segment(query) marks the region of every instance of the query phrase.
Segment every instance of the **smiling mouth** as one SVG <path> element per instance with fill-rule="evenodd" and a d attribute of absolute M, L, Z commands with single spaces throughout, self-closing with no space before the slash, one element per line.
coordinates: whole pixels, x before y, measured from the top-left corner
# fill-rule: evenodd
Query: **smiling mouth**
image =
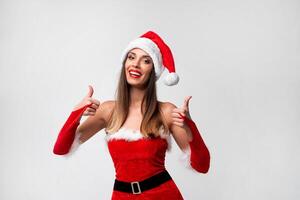
<path fill-rule="evenodd" d="M 129 73 L 130 76 L 134 78 L 139 78 L 143 75 L 142 74 L 136 71 L 130 70 Z"/>

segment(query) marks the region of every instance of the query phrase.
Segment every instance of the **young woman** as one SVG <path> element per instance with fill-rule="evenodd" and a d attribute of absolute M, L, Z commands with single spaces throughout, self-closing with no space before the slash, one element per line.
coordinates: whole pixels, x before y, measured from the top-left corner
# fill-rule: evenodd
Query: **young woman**
<path fill-rule="evenodd" d="M 149 31 L 131 42 L 124 51 L 122 57 L 122 68 L 116 94 L 116 100 L 108 101 L 101 103 L 92 97 L 94 89 L 89 85 L 89 93 L 74 109 L 59 133 L 53 150 L 54 154 L 63 155 L 68 154 L 105 127 L 106 134 L 105 138 L 115 167 L 116 177 L 112 195 L 112 200 L 129 199 L 143 199 L 152 200 L 164 199 L 179 200 L 183 198 L 178 188 L 167 171 L 164 164 L 166 151 L 170 148 L 170 136 L 174 138 L 177 144 L 186 155 L 188 162 L 193 169 L 201 173 L 207 173 L 210 163 L 210 154 L 195 124 L 190 117 L 188 104 L 191 96 L 186 98 L 182 107 L 178 109 L 173 103 L 157 101 L 156 83 L 165 67 L 171 72 L 165 77 L 165 85 L 176 85 L 179 79 L 175 71 L 173 56 L 170 49 L 162 39 L 154 31 Z M 80 120 L 83 115 L 91 116 L 80 125 Z"/>

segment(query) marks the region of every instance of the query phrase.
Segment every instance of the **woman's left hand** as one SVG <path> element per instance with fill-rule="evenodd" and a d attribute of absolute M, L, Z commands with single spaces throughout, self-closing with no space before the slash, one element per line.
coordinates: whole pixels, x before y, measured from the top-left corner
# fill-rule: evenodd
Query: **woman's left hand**
<path fill-rule="evenodd" d="M 184 117 L 191 119 L 191 117 L 189 111 L 189 102 L 192 97 L 193 96 L 187 96 L 184 101 L 183 106 L 179 108 L 174 108 L 172 114 L 173 124 L 182 127 L 184 127 Z"/>

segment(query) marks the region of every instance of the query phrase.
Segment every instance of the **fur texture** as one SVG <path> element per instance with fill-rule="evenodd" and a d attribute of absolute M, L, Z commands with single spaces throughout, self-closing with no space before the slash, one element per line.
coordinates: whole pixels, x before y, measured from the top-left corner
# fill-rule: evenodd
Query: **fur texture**
<path fill-rule="evenodd" d="M 113 133 L 107 133 L 105 137 L 105 139 L 107 142 L 111 140 L 118 140 L 123 139 L 127 141 L 135 141 L 143 139 L 146 139 L 142 134 L 140 131 L 126 128 L 120 128 L 117 132 Z M 159 130 L 160 136 L 161 138 L 165 139 L 168 143 L 168 147 L 167 151 L 170 151 L 172 146 L 172 143 L 170 133 L 165 133 L 162 125 Z"/>

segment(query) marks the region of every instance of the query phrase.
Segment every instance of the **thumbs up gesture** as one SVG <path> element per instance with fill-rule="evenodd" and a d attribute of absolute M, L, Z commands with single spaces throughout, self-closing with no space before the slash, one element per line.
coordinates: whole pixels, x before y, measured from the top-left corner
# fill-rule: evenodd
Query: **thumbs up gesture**
<path fill-rule="evenodd" d="M 184 125 L 184 118 L 189 117 L 187 118 L 191 119 L 189 111 L 189 102 L 192 97 L 193 96 L 187 96 L 184 101 L 184 102 L 182 106 L 178 108 L 174 108 L 172 114 L 173 124 L 177 125 L 178 126 L 183 127 Z"/>
<path fill-rule="evenodd" d="M 94 116 L 100 104 L 100 101 L 96 99 L 92 98 L 92 96 L 94 92 L 93 87 L 89 85 L 89 90 L 87 94 L 82 100 L 81 102 L 74 107 L 74 111 L 79 109 L 87 105 L 89 105 L 87 109 L 84 111 L 83 116 L 90 116 L 88 115 Z"/>

